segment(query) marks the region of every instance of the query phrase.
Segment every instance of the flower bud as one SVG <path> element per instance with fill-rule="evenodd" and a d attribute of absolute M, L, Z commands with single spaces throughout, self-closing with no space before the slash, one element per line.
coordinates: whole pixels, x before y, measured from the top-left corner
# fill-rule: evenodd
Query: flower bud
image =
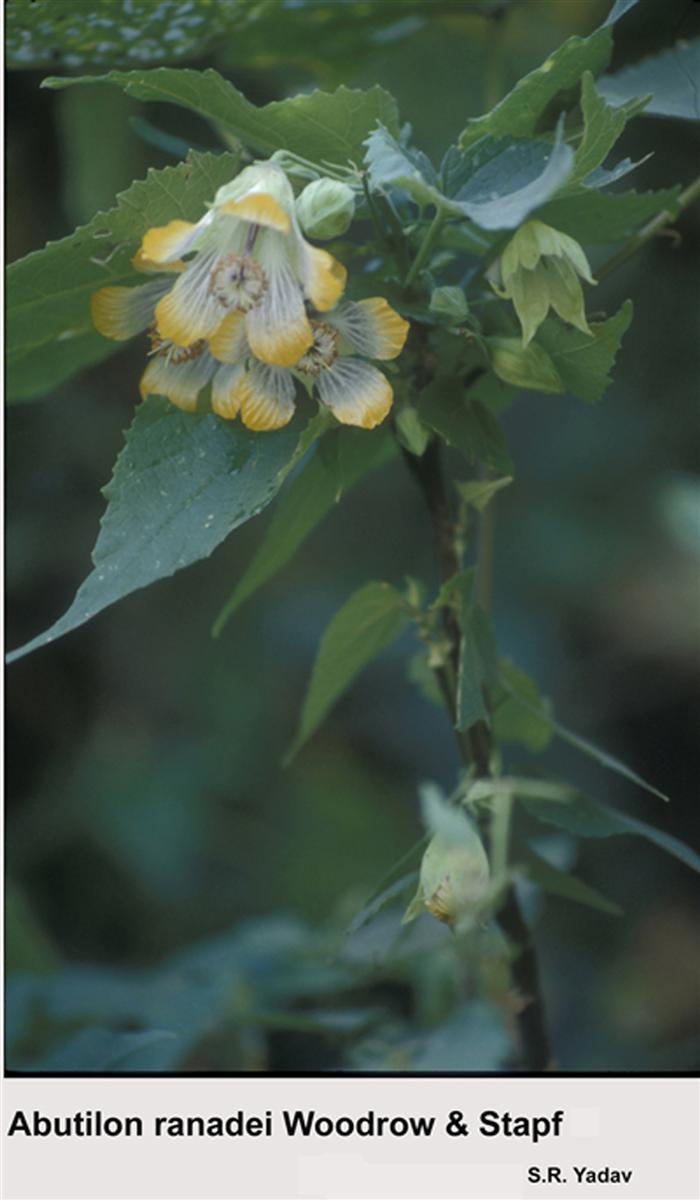
<path fill-rule="evenodd" d="M 316 239 L 325 240 L 340 236 L 347 231 L 353 218 L 355 205 L 353 191 L 347 184 L 328 178 L 322 178 L 307 185 L 296 200 L 296 213 L 305 234 Z"/>
<path fill-rule="evenodd" d="M 586 333 L 591 334 L 586 318 L 580 278 L 594 285 L 587 258 L 580 244 L 571 237 L 538 220 L 531 220 L 522 225 L 507 245 L 500 260 L 501 287 L 495 286 L 499 294 L 513 301 L 522 330 L 523 346 L 527 346 L 546 317 L 550 307 L 563 319 Z"/>
<path fill-rule="evenodd" d="M 505 382 L 523 388 L 549 393 L 563 393 L 566 389 L 551 358 L 543 348 L 535 343 L 523 346 L 519 338 L 492 337 L 488 340 L 492 366 L 496 375 Z"/>
<path fill-rule="evenodd" d="M 471 927 L 482 903 L 488 894 L 490 881 L 488 858 L 480 837 L 470 821 L 465 816 L 458 841 L 448 833 L 435 833 L 426 849 L 421 863 L 418 890 L 403 919 L 406 924 L 425 910 L 460 933 Z"/>

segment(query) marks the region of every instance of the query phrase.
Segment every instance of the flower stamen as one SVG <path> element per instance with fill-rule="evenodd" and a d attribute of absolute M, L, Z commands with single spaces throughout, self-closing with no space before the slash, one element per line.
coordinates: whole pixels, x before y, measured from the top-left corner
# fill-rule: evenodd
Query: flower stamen
<path fill-rule="evenodd" d="M 259 305 L 268 286 L 266 272 L 257 260 L 247 255 L 239 255 L 231 253 L 221 258 L 211 273 L 208 292 L 228 311 L 248 312 Z M 256 234 L 258 227 L 254 226 Z"/>
<path fill-rule="evenodd" d="M 338 356 L 338 350 L 340 338 L 338 331 L 325 322 L 310 321 L 314 339 L 313 344 L 297 362 L 296 369 L 315 377 L 334 363 Z"/>

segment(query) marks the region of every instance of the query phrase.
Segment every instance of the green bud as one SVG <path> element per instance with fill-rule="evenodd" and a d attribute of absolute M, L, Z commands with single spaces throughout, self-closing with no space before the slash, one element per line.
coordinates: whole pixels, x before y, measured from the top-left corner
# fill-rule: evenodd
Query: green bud
<path fill-rule="evenodd" d="M 507 338 L 496 337 L 488 339 L 488 345 L 491 355 L 491 364 L 496 375 L 505 382 L 522 388 L 549 393 L 564 393 L 566 389 L 551 358 L 542 347 L 535 343 L 523 346 L 519 338 Z"/>
<path fill-rule="evenodd" d="M 472 926 L 489 892 L 490 882 L 489 862 L 482 842 L 475 826 L 462 809 L 450 808 L 440 802 L 438 810 L 434 808 L 432 816 L 437 816 L 437 821 L 430 819 L 429 823 L 438 827 L 426 849 L 421 863 L 418 890 L 403 919 L 406 924 L 425 911 L 462 933 Z"/>
<path fill-rule="evenodd" d="M 504 297 L 512 300 L 522 328 L 523 346 L 527 346 L 551 308 L 563 319 L 588 334 L 592 333 L 586 320 L 581 279 L 595 285 L 586 256 L 580 244 L 571 237 L 540 221 L 533 220 L 525 223 L 508 243 L 500 259 L 501 287 L 495 289 Z"/>
<path fill-rule="evenodd" d="M 322 178 L 307 185 L 296 200 L 296 213 L 303 230 L 308 236 L 322 240 L 330 239 L 344 234 L 352 222 L 355 204 L 353 191 L 347 184 L 328 178 Z"/>

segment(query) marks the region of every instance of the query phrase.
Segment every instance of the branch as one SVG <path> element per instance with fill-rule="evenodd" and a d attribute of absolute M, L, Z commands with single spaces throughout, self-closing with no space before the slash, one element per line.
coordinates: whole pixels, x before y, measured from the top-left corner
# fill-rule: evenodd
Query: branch
<path fill-rule="evenodd" d="M 516 1017 L 523 1066 L 528 1071 L 541 1072 L 551 1068 L 551 1058 L 536 950 L 513 886 L 507 890 L 496 920 L 513 949 L 512 978 L 522 1005 Z M 439 441 L 434 438 L 421 458 L 403 450 L 405 462 L 421 489 L 431 520 L 441 582 L 449 581 L 459 568 L 454 541 L 454 530 L 444 482 Z M 465 766 L 473 766 L 478 777 L 489 777 L 490 771 L 491 737 L 486 722 L 479 721 L 465 732 L 454 729 L 460 756 Z M 460 633 L 454 613 L 445 607 L 443 614 L 445 629 L 451 645 L 449 669 L 439 668 L 436 673 L 454 727 L 456 712 L 456 680 L 458 676 Z"/>

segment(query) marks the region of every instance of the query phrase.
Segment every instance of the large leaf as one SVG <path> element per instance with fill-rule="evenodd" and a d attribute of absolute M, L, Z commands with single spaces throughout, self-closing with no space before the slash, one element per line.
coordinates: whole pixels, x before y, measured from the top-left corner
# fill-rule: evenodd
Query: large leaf
<path fill-rule="evenodd" d="M 91 0 L 9 0 L 6 6 L 6 50 L 8 66 L 16 68 L 64 67 L 70 69 L 130 64 L 137 58 L 140 64 L 169 60 L 179 61 L 205 52 L 213 40 L 245 26 L 264 5 L 247 0 L 207 0 L 206 5 L 193 5 L 190 0 Z"/>
<path fill-rule="evenodd" d="M 548 893 L 565 898 L 614 916 L 622 915 L 621 909 L 594 888 L 566 872 L 552 865 L 537 854 L 530 851 L 520 869 L 521 873 Z"/>
<path fill-rule="evenodd" d="M 219 155 L 192 153 L 186 162 L 150 173 L 118 196 L 115 207 L 98 215 L 67 238 L 51 243 L 9 266 L 7 274 L 7 318 L 6 347 L 9 393 L 20 399 L 38 395 L 56 386 L 80 368 L 106 358 L 120 347 L 100 335 L 93 327 L 90 314 L 90 295 L 103 286 L 129 283 L 136 279 L 130 260 L 144 233 L 151 227 L 173 219 L 198 220 L 217 188 L 232 178 L 239 168 L 239 156 L 230 153 Z"/>
<path fill-rule="evenodd" d="M 524 745 L 533 752 L 542 752 L 552 739 L 551 716 L 551 706 L 548 700 L 542 696 L 537 686 L 531 678 L 507 659 L 502 659 L 499 664 L 499 686 L 493 693 L 492 727 L 495 738 L 499 741 L 514 742 Z M 516 696 L 526 701 L 528 707 L 518 703 Z"/>
<path fill-rule="evenodd" d="M 624 335 L 631 322 L 633 311 L 632 301 L 627 300 L 616 314 L 605 322 L 590 325 L 593 337 L 553 319 L 545 322 L 538 332 L 537 341 L 544 345 L 568 391 L 579 398 L 593 404 L 602 398 L 610 382 L 609 372 L 613 366 Z"/>
<path fill-rule="evenodd" d="M 228 620 L 241 605 L 291 560 L 299 547 L 345 492 L 355 484 L 366 472 L 384 462 L 392 453 L 394 447 L 385 430 L 384 426 L 372 433 L 356 430 L 337 430 L 332 432 L 311 460 L 292 482 L 273 514 L 263 539 L 251 563 L 217 618 L 213 628 L 213 635 L 217 637 Z M 341 444 L 332 447 L 328 442 Z"/>
<path fill-rule="evenodd" d="M 461 730 L 467 729 L 478 720 L 490 720 L 484 698 L 484 689 L 495 685 L 497 677 L 497 661 L 494 636 L 490 621 L 486 613 L 476 605 L 471 605 L 462 611 L 460 618 L 462 634 L 460 649 L 457 689 L 457 716 L 456 727 Z"/>
<path fill-rule="evenodd" d="M 644 115 L 673 117 L 689 120 L 700 120 L 700 37 L 690 42 L 680 42 L 656 55 L 647 58 L 612 75 L 604 76 L 599 82 L 599 89 L 602 95 L 614 105 L 622 105 L 634 96 L 651 94 L 651 99 L 644 111 Z"/>
<path fill-rule="evenodd" d="M 235 528 L 262 510 L 279 489 L 279 473 L 292 455 L 298 433 L 295 424 L 275 433 L 252 434 L 240 425 L 222 421 L 214 415 L 184 414 L 161 397 L 152 397 L 139 407 L 109 484 L 104 491 L 108 504 L 93 553 L 94 569 L 79 590 L 67 613 L 45 632 L 9 656 L 11 661 L 77 628 L 114 602 L 207 556 Z"/>
<path fill-rule="evenodd" d="M 488 113 L 480 117 L 470 119 L 460 138 L 460 144 L 464 150 L 487 134 L 494 136 L 512 135 L 516 137 L 529 137 L 536 129 L 539 118 L 559 94 L 568 92 L 577 84 L 585 70 L 597 75 L 609 62 L 612 46 L 611 28 L 602 28 L 586 38 L 572 36 L 538 68 L 521 79 L 509 94 Z"/>
<path fill-rule="evenodd" d="M 400 594 L 387 583 L 370 582 L 354 593 L 332 619 L 322 638 L 300 719 L 298 731 L 287 755 L 288 762 L 319 726 L 330 709 L 362 670 L 403 632 L 410 620 L 410 615 Z"/>
<path fill-rule="evenodd" d="M 560 799 L 530 797 L 522 800 L 526 809 L 538 820 L 565 830 L 577 836 L 599 838 L 620 835 L 631 835 L 643 837 L 679 860 L 696 872 L 700 873 L 700 855 L 679 839 L 636 818 L 567 789 Z"/>
<path fill-rule="evenodd" d="M 270 154 L 279 149 L 285 149 L 317 162 L 328 161 L 344 164 L 351 160 L 360 163 L 363 156 L 363 141 L 379 121 L 393 132 L 398 132 L 398 117 L 394 98 L 377 85 L 365 91 L 340 87 L 333 93 L 316 91 L 257 107 L 214 69 L 204 70 L 158 68 L 153 70 L 113 71 L 98 77 L 52 77 L 45 81 L 45 86 L 60 88 L 83 83 L 104 83 L 116 85 L 139 100 L 169 102 L 188 109 L 213 122 L 259 152 Z"/>
<path fill-rule="evenodd" d="M 595 191 L 588 187 L 581 187 L 574 193 L 550 201 L 538 215 L 545 222 L 585 243 L 607 243 L 624 239 L 653 217 L 665 210 L 674 215 L 677 210 L 677 199 L 680 187 L 645 193 L 630 192 L 614 193 Z"/>

